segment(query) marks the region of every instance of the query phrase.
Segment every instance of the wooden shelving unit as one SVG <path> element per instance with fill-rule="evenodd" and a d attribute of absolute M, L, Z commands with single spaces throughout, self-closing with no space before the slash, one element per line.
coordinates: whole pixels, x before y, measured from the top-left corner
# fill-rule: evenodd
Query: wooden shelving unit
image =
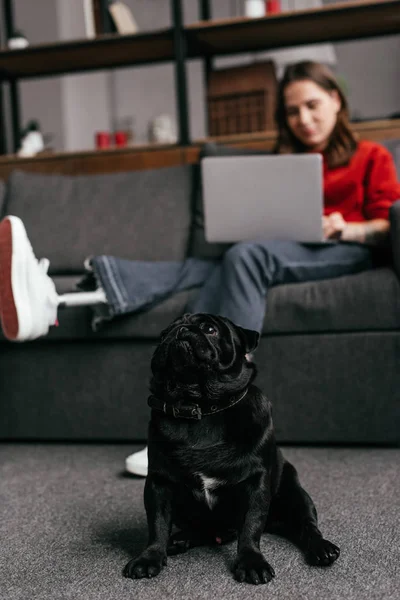
<path fill-rule="evenodd" d="M 13 126 L 15 138 L 19 123 L 17 86 L 19 80 L 106 69 L 167 62 L 175 62 L 180 138 L 180 144 L 189 145 L 189 136 L 185 64 L 187 60 L 201 58 L 208 62 L 214 56 L 281 48 L 312 43 L 341 41 L 396 34 L 400 33 L 400 0 L 354 1 L 326 6 L 318 10 L 293 11 L 256 19 L 240 18 L 221 21 L 203 21 L 187 26 L 183 25 L 181 0 L 171 0 L 174 27 L 136 35 L 105 35 L 93 40 L 81 40 L 29 47 L 22 50 L 0 51 L 0 82 L 10 82 L 12 90 L 11 98 L 13 109 Z M 204 12 L 209 12 L 209 0 L 198 0 Z"/>
<path fill-rule="evenodd" d="M 233 19 L 225 21 L 201 22 L 188 26 L 186 30 L 188 41 L 188 56 L 194 58 L 274 49 L 311 43 L 340 41 L 395 34 L 400 32 L 400 2 L 396 0 L 384 0 L 376 2 L 347 2 L 326 6 L 318 10 L 307 10 L 283 13 L 273 16 L 254 19 L 247 18 Z"/>

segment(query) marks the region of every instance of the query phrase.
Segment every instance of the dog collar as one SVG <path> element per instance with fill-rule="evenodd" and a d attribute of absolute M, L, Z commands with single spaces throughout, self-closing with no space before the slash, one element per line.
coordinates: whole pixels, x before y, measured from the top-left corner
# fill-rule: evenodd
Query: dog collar
<path fill-rule="evenodd" d="M 148 399 L 148 405 L 153 409 L 155 409 L 175 418 L 182 418 L 200 420 L 204 416 L 212 415 L 227 409 L 239 403 L 246 395 L 248 391 L 248 387 L 244 392 L 238 396 L 232 396 L 226 399 L 223 403 L 211 405 L 209 408 L 209 412 L 203 412 L 198 404 L 176 405 L 170 405 L 151 394 Z"/>

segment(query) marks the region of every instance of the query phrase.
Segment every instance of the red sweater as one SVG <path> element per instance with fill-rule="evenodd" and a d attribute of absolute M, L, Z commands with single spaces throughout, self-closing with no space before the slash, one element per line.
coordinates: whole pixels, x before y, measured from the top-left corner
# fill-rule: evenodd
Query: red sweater
<path fill-rule="evenodd" d="M 340 212 L 347 222 L 358 222 L 373 219 L 388 219 L 388 211 L 393 202 L 400 199 L 400 184 L 397 179 L 396 170 L 393 159 L 389 151 L 378 143 L 367 141 L 360 141 L 357 148 L 348 165 L 341 167 L 330 169 L 324 159 L 324 214 L 328 215 L 336 211 Z"/>

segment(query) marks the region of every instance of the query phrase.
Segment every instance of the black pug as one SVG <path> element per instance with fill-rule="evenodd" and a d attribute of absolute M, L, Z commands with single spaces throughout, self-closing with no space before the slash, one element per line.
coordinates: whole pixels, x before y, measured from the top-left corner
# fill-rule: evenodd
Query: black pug
<path fill-rule="evenodd" d="M 227 543 L 238 537 L 237 556 L 233 568 L 234 577 L 239 581 L 256 584 L 269 582 L 274 575 L 274 570 L 260 551 L 260 538 L 264 531 L 278 533 L 290 539 L 303 551 L 310 565 L 329 566 L 339 557 L 339 548 L 323 537 L 318 527 L 316 509 L 309 495 L 300 485 L 296 470 L 282 455 L 275 442 L 270 402 L 253 383 L 257 368 L 247 355 L 257 347 L 259 333 L 238 327 L 226 318 L 205 314 L 187 314 L 172 323 L 162 334 L 151 363 L 152 374 L 149 403 L 152 409 L 148 440 L 149 469 L 144 492 L 149 537 L 146 549 L 125 566 L 124 576 L 134 578 L 155 577 L 166 563 L 167 555 L 176 554 L 198 545 Z M 172 525 L 180 530 L 171 536 Z"/>

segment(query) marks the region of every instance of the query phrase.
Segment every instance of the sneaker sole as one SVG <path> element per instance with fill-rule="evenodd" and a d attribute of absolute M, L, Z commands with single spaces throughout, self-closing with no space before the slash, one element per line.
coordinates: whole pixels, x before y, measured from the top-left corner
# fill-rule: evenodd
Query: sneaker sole
<path fill-rule="evenodd" d="M 128 469 L 128 467 L 126 467 L 126 471 L 132 475 L 136 475 L 139 477 L 147 477 L 147 469 Z"/>
<path fill-rule="evenodd" d="M 126 471 L 134 475 L 143 477 L 147 477 L 148 471 L 147 467 L 143 467 L 137 466 L 133 467 L 129 466 L 127 462 L 126 461 L 125 467 Z"/>
<path fill-rule="evenodd" d="M 26 244 L 27 238 L 23 223 L 17 218 L 9 217 L 4 219 L 0 226 L 0 313 L 3 332 L 6 338 L 12 341 L 21 341 L 28 338 L 32 328 L 32 319 L 30 307 L 22 299 L 27 296 L 24 283 L 26 279 L 25 264 L 15 250 L 19 243 Z M 23 313 L 23 319 L 19 318 Z"/>

